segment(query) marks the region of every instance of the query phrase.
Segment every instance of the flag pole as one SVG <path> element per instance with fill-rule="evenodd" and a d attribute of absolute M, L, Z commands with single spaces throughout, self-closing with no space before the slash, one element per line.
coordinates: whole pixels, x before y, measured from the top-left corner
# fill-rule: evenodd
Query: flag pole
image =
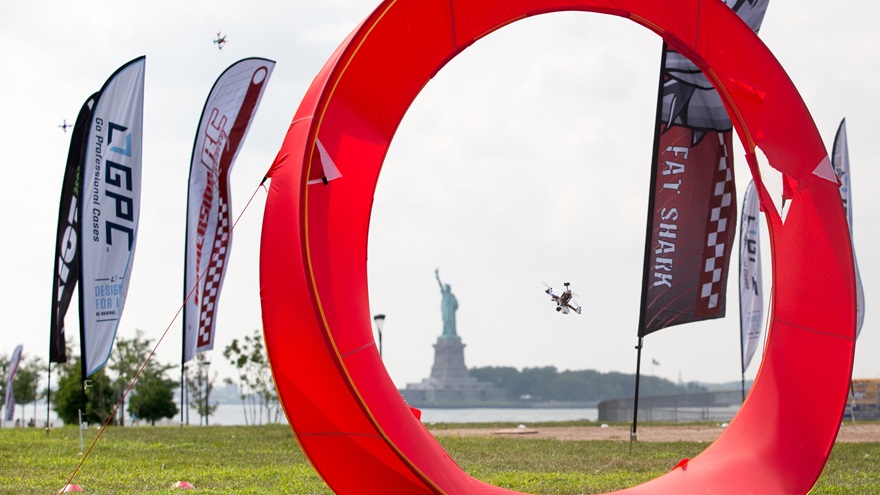
<path fill-rule="evenodd" d="M 187 307 L 191 296 L 197 288 L 190 289 L 187 285 L 187 276 L 188 264 L 187 247 L 189 244 L 189 228 L 188 224 L 189 220 L 188 216 L 190 196 L 190 183 L 192 179 L 192 167 L 190 167 L 187 183 L 187 195 L 186 204 L 187 218 L 184 226 L 185 230 L 184 249 L 183 277 L 183 305 L 181 327 L 181 348 L 180 401 L 180 427 L 184 427 L 184 409 L 189 406 L 185 402 L 185 387 L 186 385 L 185 376 L 187 333 L 188 309 Z M 199 283 L 197 277 L 196 286 Z M 201 119 L 199 124 L 201 127 Z"/>
<path fill-rule="evenodd" d="M 81 404 L 80 429 L 82 429 L 82 424 L 83 418 L 87 418 L 86 413 L 86 407 L 87 403 L 86 392 L 87 387 L 86 384 L 87 376 L 85 326 L 84 309 L 84 297 L 81 284 L 78 291 L 79 297 L 80 354 L 81 376 L 80 380 L 82 399 Z M 82 236 L 80 231 L 78 238 L 79 246 L 79 252 L 82 253 Z M 83 257 L 81 254 L 79 258 L 80 264 L 80 274 L 84 273 L 83 266 Z"/>
<path fill-rule="evenodd" d="M 651 166 L 651 173 L 647 214 L 641 297 L 639 322 L 637 331 L 638 335 L 636 372 L 634 394 L 633 418 L 630 435 L 630 445 L 637 440 L 638 406 L 640 379 L 641 356 L 643 345 L 643 338 L 646 333 L 646 315 L 649 277 L 651 258 L 651 248 L 654 227 L 653 223 L 656 204 L 656 179 L 658 168 L 659 153 L 658 144 L 660 139 L 663 99 L 664 69 L 666 65 L 667 51 L 667 45 L 664 41 L 662 46 L 659 72 L 658 95 L 655 117 L 655 132 Z"/>
<path fill-rule="evenodd" d="M 47 409 L 46 430 L 47 436 L 50 432 L 50 415 L 51 393 L 51 359 L 48 364 L 47 379 Z"/>
<path fill-rule="evenodd" d="M 855 412 L 855 399 L 854 382 L 852 378 L 850 380 L 850 387 L 851 397 L 850 401 L 851 413 L 851 419 L 854 427 L 856 425 Z"/>
<path fill-rule="evenodd" d="M 745 365 L 744 348 L 745 344 L 743 327 L 742 294 L 743 260 L 742 262 L 742 246 L 740 246 L 739 267 L 739 284 L 740 288 L 738 292 L 739 297 L 740 319 L 740 343 L 741 357 L 740 361 L 741 367 L 741 402 L 744 403 L 745 399 Z M 742 242 L 742 234 L 740 237 L 740 245 Z M 743 229 L 742 221 L 740 228 Z M 743 208 L 745 209 L 745 204 Z"/>
<path fill-rule="evenodd" d="M 183 276 L 183 303 L 181 333 L 181 345 L 180 398 L 180 427 L 184 427 L 185 391 L 185 373 L 186 353 L 187 331 L 187 307 L 191 292 L 187 286 L 187 274 L 188 264 L 187 247 L 189 244 L 189 220 L 188 215 L 184 226 L 185 230 L 184 251 Z M 192 178 L 192 166 L 188 174 L 187 187 L 186 211 L 189 211 L 190 189 L 189 185 Z"/>
<path fill-rule="evenodd" d="M 182 362 L 181 366 L 180 387 L 180 427 L 184 427 L 184 387 L 185 385 L 184 380 L 185 370 L 185 366 Z"/>
<path fill-rule="evenodd" d="M 639 397 L 640 375 L 641 356 L 643 344 L 643 337 L 639 336 L 638 341 L 638 345 L 636 346 L 637 354 L 636 372 L 633 413 L 633 418 L 630 435 L 630 450 L 632 447 L 632 443 L 637 441 L 637 427 L 638 409 Z"/>
<path fill-rule="evenodd" d="M 86 405 L 87 406 L 86 390 L 87 368 L 86 357 L 87 353 L 86 350 L 85 309 L 85 297 L 83 287 L 84 261 L 83 250 L 84 246 L 83 237 L 83 222 L 79 222 L 77 236 L 77 248 L 79 267 L 79 271 L 78 308 L 80 340 L 80 352 L 81 378 L 80 382 L 82 395 L 80 419 L 80 431 L 81 433 L 84 419 L 87 423 Z M 85 172 L 85 165 L 79 166 L 77 184 L 83 184 Z M 78 204 L 82 204 L 83 189 L 79 187 L 76 193 Z M 91 123 L 93 113 L 88 117 Z M 94 103 L 97 105 L 97 98 Z"/>

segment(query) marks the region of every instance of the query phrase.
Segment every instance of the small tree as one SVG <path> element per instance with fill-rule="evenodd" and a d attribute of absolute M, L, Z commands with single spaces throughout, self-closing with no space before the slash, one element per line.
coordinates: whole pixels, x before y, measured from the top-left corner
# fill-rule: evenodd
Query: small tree
<path fill-rule="evenodd" d="M 0 354 L 0 392 L 5 392 L 5 388 L 6 382 L 8 375 L 8 371 L 11 357 L 5 354 Z M 0 401 L 5 400 L 5 394 L 0 394 Z M 1 401 L 0 405 L 4 405 Z"/>
<path fill-rule="evenodd" d="M 200 417 L 200 422 L 203 417 L 206 425 L 210 424 L 208 418 L 216 412 L 218 405 L 210 403 L 210 393 L 213 389 L 216 375 L 210 376 L 208 367 L 209 363 L 205 353 L 198 353 L 195 358 L 195 362 L 196 366 L 189 367 L 186 372 L 187 384 L 188 390 L 195 397 L 190 399 L 190 405 L 195 405 L 196 410 Z"/>
<path fill-rule="evenodd" d="M 233 339 L 231 343 L 224 349 L 223 355 L 238 371 L 238 379 L 237 383 L 227 377 L 226 384 L 237 384 L 244 414 L 245 424 L 250 424 L 246 400 L 251 394 L 251 384 L 249 383 L 248 368 L 249 361 L 246 353 L 243 351 L 238 339 Z"/>
<path fill-rule="evenodd" d="M 178 411 L 173 399 L 173 391 L 177 384 L 174 380 L 164 378 L 159 374 L 150 372 L 141 375 L 130 399 L 130 410 L 136 417 L 150 422 L 154 426 L 157 420 L 174 417 Z"/>
<path fill-rule="evenodd" d="M 83 401 L 83 394 L 81 380 L 80 360 L 78 358 L 57 367 L 59 375 L 58 388 L 54 396 L 54 410 L 65 424 L 77 424 Z M 111 381 L 102 367 L 88 378 L 88 388 L 86 395 L 88 402 L 86 406 L 86 415 L 83 419 L 90 423 L 103 424 L 109 417 L 115 405 L 114 392 Z"/>
<path fill-rule="evenodd" d="M 3 354 L 5 355 L 0 355 L 0 391 L 5 386 L 5 382 L 8 375 L 8 370 L 11 358 L 10 356 Z"/>
<path fill-rule="evenodd" d="M 256 424 L 258 416 L 261 423 L 265 411 L 267 420 L 271 419 L 272 408 L 277 407 L 277 397 L 271 375 L 271 370 L 266 356 L 262 338 L 259 328 L 251 336 L 247 336 L 240 342 L 236 338 L 223 351 L 224 356 L 238 371 L 238 385 L 243 407 L 245 407 L 245 420 L 248 424 L 248 415 L 245 405 L 247 400 L 251 406 L 251 423 Z M 259 415 L 257 411 L 258 405 L 260 409 Z"/>
<path fill-rule="evenodd" d="M 5 414 L 5 390 L 11 358 L 11 356 L 5 355 L 0 355 L 0 416 Z"/>
<path fill-rule="evenodd" d="M 13 396 L 16 404 L 21 405 L 23 413 L 21 419 L 23 425 L 25 422 L 25 415 L 26 405 L 35 403 L 40 396 L 39 391 L 39 386 L 42 370 L 46 368 L 44 363 L 38 356 L 28 357 L 22 356 L 22 363 L 19 367 L 14 378 L 13 385 Z M 36 414 L 33 419 L 35 425 L 36 419 Z"/>
<path fill-rule="evenodd" d="M 110 357 L 109 369 L 116 373 L 116 378 L 113 382 L 117 399 L 122 398 L 140 371 L 141 375 L 133 390 L 136 392 L 141 385 L 141 381 L 149 374 L 164 380 L 164 373 L 175 366 L 169 365 L 164 365 L 153 359 L 149 359 L 152 351 L 152 341 L 144 337 L 144 332 L 138 329 L 134 338 L 129 339 L 118 337 Z M 125 416 L 125 400 L 120 405 L 120 413 L 118 417 L 119 424 L 124 426 Z"/>

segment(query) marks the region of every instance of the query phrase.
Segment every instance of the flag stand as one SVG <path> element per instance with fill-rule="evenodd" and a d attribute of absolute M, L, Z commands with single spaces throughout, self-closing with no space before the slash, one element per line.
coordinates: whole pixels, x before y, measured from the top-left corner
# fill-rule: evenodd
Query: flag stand
<path fill-rule="evenodd" d="M 640 374 L 641 356 L 643 344 L 643 337 L 639 336 L 638 341 L 638 345 L 635 347 L 637 351 L 636 379 L 635 384 L 635 390 L 633 410 L 633 419 L 630 434 L 630 450 L 632 449 L 632 445 L 637 439 L 637 428 L 638 406 L 639 396 Z"/>
<path fill-rule="evenodd" d="M 854 427 L 856 425 L 855 412 L 855 396 L 854 385 L 851 377 L 850 384 L 850 393 L 851 391 L 850 397 L 851 419 Z"/>
<path fill-rule="evenodd" d="M 83 425 L 84 427 L 83 418 L 83 410 L 78 410 L 79 427 L 80 449 L 81 452 L 84 451 L 83 434 Z"/>
<path fill-rule="evenodd" d="M 184 400 L 185 388 L 185 363 L 182 363 L 181 367 L 180 388 L 180 427 L 184 427 L 184 411 L 185 405 Z"/>

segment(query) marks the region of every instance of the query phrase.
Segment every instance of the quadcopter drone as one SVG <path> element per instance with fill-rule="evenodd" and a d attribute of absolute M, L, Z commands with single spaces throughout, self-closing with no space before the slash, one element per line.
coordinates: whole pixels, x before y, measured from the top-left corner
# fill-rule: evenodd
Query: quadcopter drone
<path fill-rule="evenodd" d="M 223 47 L 227 41 L 226 39 L 226 35 L 222 35 L 222 31 L 217 33 L 217 38 L 213 40 L 213 43 L 217 45 L 218 49 L 222 51 Z"/>
<path fill-rule="evenodd" d="M 564 283 L 565 288 L 564 292 L 560 295 L 555 294 L 550 286 L 547 286 L 546 292 L 556 304 L 556 311 L 566 315 L 572 310 L 581 315 L 582 308 L 573 298 L 574 295 L 571 290 L 569 281 Z"/>

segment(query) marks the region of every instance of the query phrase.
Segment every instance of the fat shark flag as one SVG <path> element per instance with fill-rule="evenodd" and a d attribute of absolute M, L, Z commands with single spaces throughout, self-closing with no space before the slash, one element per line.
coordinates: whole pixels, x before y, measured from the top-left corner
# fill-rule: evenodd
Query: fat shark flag
<path fill-rule="evenodd" d="M 62 187 L 60 204 L 55 253 L 55 268 L 53 276 L 52 303 L 50 330 L 50 346 L 49 363 L 62 363 L 67 362 L 64 320 L 72 298 L 74 289 L 79 279 L 79 253 L 80 211 L 79 207 L 81 170 L 84 158 L 85 140 L 97 93 L 89 97 L 83 105 L 74 124 L 71 139 Z"/>
<path fill-rule="evenodd" d="M 81 267 L 80 306 L 81 339 L 84 377 L 100 369 L 108 360 L 125 303 L 135 251 L 140 210 L 145 57 L 140 57 L 119 68 L 107 81 L 97 96 L 87 132 L 85 157 L 82 168 L 80 254 Z"/>
<path fill-rule="evenodd" d="M 183 343 L 182 363 L 186 363 L 196 354 L 213 348 L 218 301 L 231 246 L 231 201 L 229 177 L 233 164 L 247 133 L 275 63 L 261 58 L 248 58 L 235 63 L 224 71 L 217 80 L 206 101 L 196 135 L 191 163 L 188 196 L 184 286 Z"/>
<path fill-rule="evenodd" d="M 726 283 L 736 224 L 736 199 L 732 165 L 732 126 L 721 99 L 709 81 L 693 63 L 663 44 L 655 144 L 650 193 L 639 332 L 640 337 L 670 326 L 723 317 L 726 310 Z M 727 0 L 727 4 L 757 32 L 767 7 L 767 0 Z"/>

